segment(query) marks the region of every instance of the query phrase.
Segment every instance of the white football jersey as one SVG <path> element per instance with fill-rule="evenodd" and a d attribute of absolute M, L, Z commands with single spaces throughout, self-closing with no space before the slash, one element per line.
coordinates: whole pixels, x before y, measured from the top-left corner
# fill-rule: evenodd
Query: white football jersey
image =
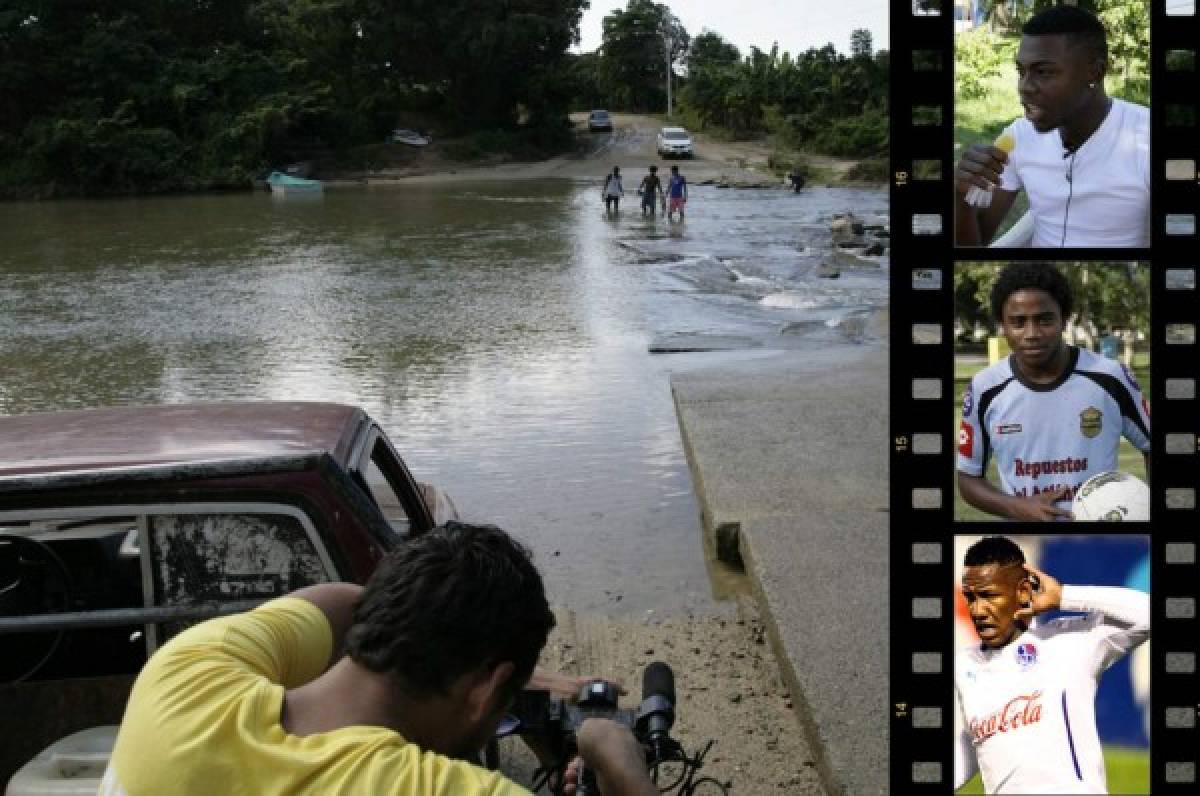
<path fill-rule="evenodd" d="M 979 644 L 960 650 L 955 659 L 956 722 L 955 789 L 979 771 L 987 794 L 1107 794 L 1104 762 L 1096 725 L 1094 701 L 1100 675 L 1117 660 L 1150 637 L 1150 595 L 1125 588 L 1063 585 L 1061 611 L 1084 612 L 1085 616 L 1060 618 L 1031 628 L 1000 649 L 985 649 Z"/>
<path fill-rule="evenodd" d="M 1011 356 L 978 372 L 964 394 L 958 443 L 957 470 L 974 477 L 986 474 L 989 458 L 995 455 L 1003 493 L 1030 497 L 1051 489 L 1070 488 L 1065 498 L 1056 504 L 1069 510 L 1074 493 L 1090 476 L 1117 469 L 1119 441 L 1123 435 L 1141 452 L 1151 450 L 1149 408 L 1131 372 L 1121 364 L 1085 349 L 1070 347 L 1070 361 L 1060 380 L 1047 386 L 1027 382 L 1014 368 Z"/>

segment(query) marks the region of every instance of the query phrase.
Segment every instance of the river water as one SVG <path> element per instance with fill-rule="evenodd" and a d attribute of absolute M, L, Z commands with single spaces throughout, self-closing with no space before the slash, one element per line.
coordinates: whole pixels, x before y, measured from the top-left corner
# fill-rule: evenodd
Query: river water
<path fill-rule="evenodd" d="M 667 381 L 670 371 L 792 348 L 864 339 L 862 319 L 886 303 L 886 258 L 860 258 L 835 279 L 817 279 L 814 269 L 829 257 L 828 219 L 849 209 L 868 217 L 887 213 L 882 190 L 815 188 L 797 197 L 783 191 L 694 187 L 685 224 L 643 219 L 632 201 L 614 218 L 605 217 L 595 186 L 562 180 L 431 184 L 331 189 L 324 196 L 280 198 L 264 193 L 123 200 L 0 204 L 0 414 L 89 406 L 253 399 L 329 400 L 359 404 L 381 422 L 416 476 L 450 491 L 465 518 L 496 522 L 531 544 L 555 602 L 581 610 L 666 613 L 712 609 L 729 583 L 702 550 L 698 513 Z"/>

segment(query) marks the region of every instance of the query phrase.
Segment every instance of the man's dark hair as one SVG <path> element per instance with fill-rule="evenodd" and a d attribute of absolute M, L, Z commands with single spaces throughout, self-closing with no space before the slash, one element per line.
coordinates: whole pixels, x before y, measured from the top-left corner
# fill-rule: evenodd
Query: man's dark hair
<path fill-rule="evenodd" d="M 445 692 L 452 681 L 482 664 L 510 661 L 516 666 L 515 687 L 521 688 L 530 676 L 555 620 L 548 606 L 541 577 L 532 562 L 530 551 L 496 526 L 451 522 L 408 540 L 387 555 L 370 578 L 354 611 L 354 622 L 346 637 L 346 651 L 353 660 L 371 671 L 394 673 L 405 690 Z"/>
<path fill-rule="evenodd" d="M 1002 536 L 988 536 L 974 543 L 967 551 L 964 558 L 964 565 L 969 567 L 996 564 L 1001 566 L 1016 565 L 1023 565 L 1025 561 L 1025 556 L 1019 547 L 1011 540 Z"/>
<path fill-rule="evenodd" d="M 1107 41 L 1106 32 L 1101 22 L 1093 13 L 1077 6 L 1069 5 L 1056 5 L 1031 17 L 1022 28 L 1022 33 L 1026 35 L 1067 35 L 1072 45 L 1084 45 L 1091 49 L 1097 58 L 1107 62 Z"/>
<path fill-rule="evenodd" d="M 1071 288 L 1065 276 L 1053 264 L 1034 262 L 1019 262 L 1008 265 L 1001 271 L 990 293 L 990 303 L 993 320 L 998 323 L 1002 321 L 1004 304 L 1013 293 L 1023 289 L 1039 289 L 1048 293 L 1058 305 L 1065 323 L 1073 308 L 1073 296 Z"/>

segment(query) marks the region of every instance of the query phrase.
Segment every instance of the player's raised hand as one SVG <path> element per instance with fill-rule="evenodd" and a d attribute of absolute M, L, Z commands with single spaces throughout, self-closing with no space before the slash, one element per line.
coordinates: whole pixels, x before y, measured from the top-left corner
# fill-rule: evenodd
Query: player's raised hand
<path fill-rule="evenodd" d="M 1000 175 L 1008 159 L 1008 154 L 998 147 L 977 144 L 966 148 L 954 172 L 955 188 L 959 194 L 964 195 L 974 186 L 987 190 L 1000 183 Z"/>
<path fill-rule="evenodd" d="M 1069 488 L 1064 487 L 1055 491 L 1046 491 L 1032 497 L 1014 496 L 1010 504 L 1012 519 L 1033 522 L 1048 522 L 1062 520 L 1072 520 L 1074 515 L 1068 510 L 1057 507 L 1055 503 L 1066 498 L 1069 494 Z"/>
<path fill-rule="evenodd" d="M 1038 614 L 1057 609 L 1061 605 L 1062 585 L 1057 579 L 1027 563 L 1024 565 L 1028 578 L 1031 598 L 1014 614 L 1016 619 L 1027 623 Z"/>

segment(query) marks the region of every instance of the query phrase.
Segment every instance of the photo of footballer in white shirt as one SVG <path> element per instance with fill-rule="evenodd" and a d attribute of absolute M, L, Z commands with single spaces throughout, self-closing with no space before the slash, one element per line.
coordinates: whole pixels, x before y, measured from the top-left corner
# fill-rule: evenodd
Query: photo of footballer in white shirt
<path fill-rule="evenodd" d="M 1030 564 L 1020 546 L 1004 536 L 981 537 L 964 552 L 960 588 L 977 640 L 957 650 L 954 675 L 956 736 L 954 786 L 957 791 L 978 772 L 986 794 L 1108 794 L 1104 752 L 1097 728 L 1096 694 L 1102 677 L 1112 665 L 1149 640 L 1151 612 L 1149 594 L 1132 588 L 1064 583 Z M 1054 610 L 1080 614 L 1039 621 L 1038 617 Z"/>

